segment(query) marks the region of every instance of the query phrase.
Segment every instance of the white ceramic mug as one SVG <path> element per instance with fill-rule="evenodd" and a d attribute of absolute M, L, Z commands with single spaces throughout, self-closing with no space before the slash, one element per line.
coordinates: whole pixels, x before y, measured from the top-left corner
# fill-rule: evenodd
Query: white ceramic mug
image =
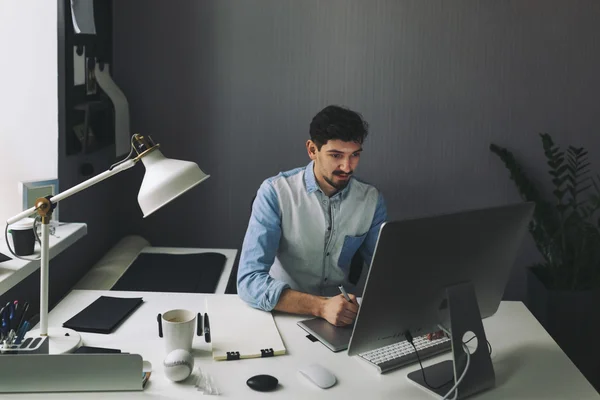
<path fill-rule="evenodd" d="M 196 328 L 197 318 L 197 314 L 191 311 L 182 309 L 174 309 L 158 315 L 159 333 L 159 337 L 164 337 L 166 350 L 167 354 L 176 349 L 183 349 L 191 352 L 194 334 Z"/>

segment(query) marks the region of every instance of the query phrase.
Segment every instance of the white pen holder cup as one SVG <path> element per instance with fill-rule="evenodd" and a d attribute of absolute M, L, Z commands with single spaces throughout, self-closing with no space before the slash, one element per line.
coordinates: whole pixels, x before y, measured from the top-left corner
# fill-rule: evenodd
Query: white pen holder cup
<path fill-rule="evenodd" d="M 164 338 L 165 342 L 165 348 L 167 354 L 176 349 L 184 349 L 191 353 L 194 334 L 199 318 L 196 313 L 188 310 L 180 309 L 173 309 L 157 316 L 159 336 Z M 197 328 L 198 335 L 201 335 L 201 329 Z"/>

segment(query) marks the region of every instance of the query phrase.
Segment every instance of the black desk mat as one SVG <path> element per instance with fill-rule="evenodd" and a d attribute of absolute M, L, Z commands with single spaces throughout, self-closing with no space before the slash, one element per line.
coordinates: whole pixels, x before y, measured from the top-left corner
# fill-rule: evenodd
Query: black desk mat
<path fill-rule="evenodd" d="M 207 253 L 183 254 L 148 253 L 140 253 L 124 274 L 110 290 L 129 291 L 170 292 L 201 293 L 214 293 L 227 260 L 225 255 L 218 253 Z"/>

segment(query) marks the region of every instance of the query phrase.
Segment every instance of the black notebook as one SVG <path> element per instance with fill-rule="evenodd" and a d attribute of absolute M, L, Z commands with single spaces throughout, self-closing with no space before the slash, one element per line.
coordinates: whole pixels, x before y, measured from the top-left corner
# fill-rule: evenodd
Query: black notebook
<path fill-rule="evenodd" d="M 112 332 L 138 307 L 143 303 L 143 298 L 125 298 L 102 296 L 96 300 L 84 309 L 63 324 L 63 327 L 82 332 L 100 333 L 107 334 Z"/>
<path fill-rule="evenodd" d="M 225 254 L 208 252 L 209 253 L 177 254 L 155 253 L 141 253 L 110 290 L 122 291 L 172 292 L 189 293 L 214 293 L 227 260 Z"/>

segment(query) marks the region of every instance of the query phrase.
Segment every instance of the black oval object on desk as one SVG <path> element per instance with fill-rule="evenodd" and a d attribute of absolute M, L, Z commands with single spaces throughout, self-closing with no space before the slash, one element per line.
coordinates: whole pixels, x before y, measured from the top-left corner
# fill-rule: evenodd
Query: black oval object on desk
<path fill-rule="evenodd" d="M 270 375 L 262 374 L 264 375 L 257 375 L 250 378 L 246 382 L 249 387 L 255 390 L 260 391 L 270 391 L 276 388 L 278 384 L 278 379 Z"/>

